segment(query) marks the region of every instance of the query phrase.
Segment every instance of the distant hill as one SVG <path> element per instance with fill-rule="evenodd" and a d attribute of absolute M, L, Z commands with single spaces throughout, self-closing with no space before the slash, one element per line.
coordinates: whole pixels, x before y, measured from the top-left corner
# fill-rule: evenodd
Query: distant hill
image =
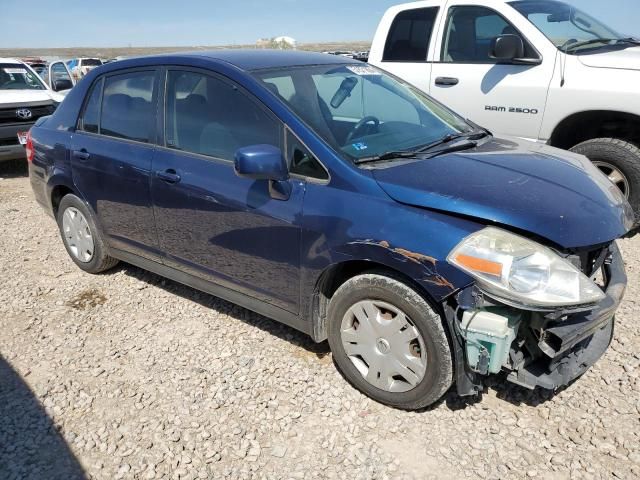
<path fill-rule="evenodd" d="M 246 45 L 203 46 L 159 47 L 117 47 L 109 48 L 87 47 L 55 48 L 50 48 L 0 49 L 0 57 L 31 57 L 35 56 L 42 57 L 72 58 L 81 57 L 97 57 L 105 59 L 114 58 L 120 56 L 137 56 L 184 51 L 205 50 L 212 50 L 230 48 L 236 49 L 241 48 L 256 48 L 255 43 Z M 370 42 L 364 41 L 354 42 L 310 43 L 299 43 L 297 49 L 309 51 L 365 51 L 370 49 Z"/>

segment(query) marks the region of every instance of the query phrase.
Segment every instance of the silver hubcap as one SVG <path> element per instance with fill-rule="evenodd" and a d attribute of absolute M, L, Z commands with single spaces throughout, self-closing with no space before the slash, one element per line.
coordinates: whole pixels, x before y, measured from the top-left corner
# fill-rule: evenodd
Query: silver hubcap
<path fill-rule="evenodd" d="M 593 161 L 593 164 L 605 174 L 609 179 L 613 183 L 617 186 L 628 200 L 630 192 L 629 182 L 625 175 L 617 168 L 610 164 L 605 162 L 599 161 Z"/>
<path fill-rule="evenodd" d="M 94 243 L 88 223 L 85 217 L 79 210 L 74 207 L 68 207 L 63 214 L 63 229 L 65 241 L 70 250 L 75 258 L 84 263 L 90 262 L 93 256 L 94 250 Z"/>
<path fill-rule="evenodd" d="M 427 365 L 426 350 L 422 336 L 411 320 L 398 308 L 385 302 L 374 300 L 364 300 L 355 304 L 346 312 L 341 325 L 341 339 L 345 352 L 355 367 L 368 382 L 379 389 L 390 392 L 406 392 L 417 386 L 424 377 Z"/>

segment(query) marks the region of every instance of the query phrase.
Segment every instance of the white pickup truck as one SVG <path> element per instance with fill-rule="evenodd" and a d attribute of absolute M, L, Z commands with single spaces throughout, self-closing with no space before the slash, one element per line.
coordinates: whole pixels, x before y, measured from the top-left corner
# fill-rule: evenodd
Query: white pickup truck
<path fill-rule="evenodd" d="M 540 142 L 586 155 L 623 191 L 638 215 L 640 211 L 640 62 L 640 41 L 620 34 L 593 17 L 566 3 L 553 0 L 427 0 L 391 7 L 379 23 L 368 61 L 406 80 L 476 123 L 503 135 L 511 135 Z"/>

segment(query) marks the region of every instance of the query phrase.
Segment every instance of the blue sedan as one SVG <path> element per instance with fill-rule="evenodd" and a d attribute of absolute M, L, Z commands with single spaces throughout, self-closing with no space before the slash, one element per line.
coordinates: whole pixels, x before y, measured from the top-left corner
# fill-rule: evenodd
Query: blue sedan
<path fill-rule="evenodd" d="M 556 389 L 582 375 L 607 349 L 613 335 L 614 315 L 627 285 L 623 262 L 615 241 L 632 230 L 634 215 L 621 193 L 584 157 L 512 138 L 497 138 L 410 85 L 370 65 L 345 58 L 303 52 L 233 51 L 176 54 L 125 60 L 94 69 L 71 92 L 53 115 L 39 120 L 28 135 L 27 152 L 31 182 L 36 200 L 55 218 L 69 256 L 84 272 L 99 273 L 123 261 L 236 303 L 309 334 L 317 342 L 328 340 L 337 367 L 356 388 L 378 401 L 402 409 L 419 409 L 438 401 L 453 384 L 459 395 L 477 395 L 488 376 L 501 373 L 510 381 L 528 388 Z"/>

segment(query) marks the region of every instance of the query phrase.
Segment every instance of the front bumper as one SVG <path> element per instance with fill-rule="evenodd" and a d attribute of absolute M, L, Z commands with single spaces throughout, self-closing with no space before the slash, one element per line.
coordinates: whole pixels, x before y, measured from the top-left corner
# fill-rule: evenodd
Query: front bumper
<path fill-rule="evenodd" d="M 26 132 L 33 126 L 34 122 L 24 122 L 26 123 L 4 125 L 0 125 L 0 162 L 21 159 L 26 159 L 26 155 L 25 148 L 19 143 L 17 134 L 20 132 Z"/>
<path fill-rule="evenodd" d="M 586 372 L 603 355 L 610 345 L 613 336 L 615 320 L 614 316 L 623 298 L 627 282 L 622 255 L 614 242 L 611 247 L 611 261 L 602 266 L 607 280 L 606 297 L 596 308 L 591 311 L 566 315 L 558 320 L 548 322 L 544 327 L 544 332 L 538 340 L 539 355 L 509 373 L 508 380 L 524 387 L 532 389 L 538 387 L 549 389 L 556 389 L 566 385 Z"/>

